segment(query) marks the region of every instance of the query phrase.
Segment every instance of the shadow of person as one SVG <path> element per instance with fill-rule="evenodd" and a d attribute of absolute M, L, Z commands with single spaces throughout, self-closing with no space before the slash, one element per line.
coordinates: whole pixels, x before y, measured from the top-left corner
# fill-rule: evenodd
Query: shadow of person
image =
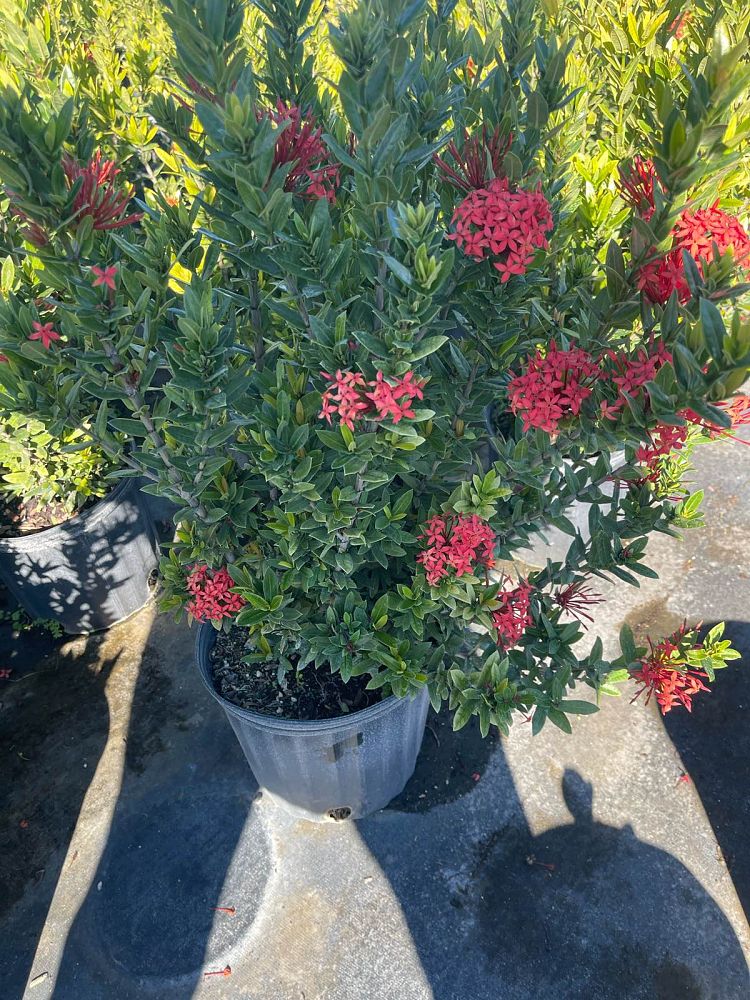
<path fill-rule="evenodd" d="M 126 1000 L 147 995 L 184 1000 L 192 995 L 206 968 L 219 970 L 234 962 L 235 948 L 244 938 L 257 913 L 271 865 L 268 837 L 252 806 L 257 787 L 235 737 L 222 712 L 204 691 L 197 671 L 192 665 L 194 632 L 161 616 L 156 620 L 145 651 L 131 710 L 123 779 L 96 873 L 68 932 L 53 995 L 58 1000 L 106 996 Z M 233 915 L 215 907 L 235 908 Z"/>
<path fill-rule="evenodd" d="M 416 812 L 387 811 L 359 823 L 359 831 L 387 877 L 399 901 L 433 1000 L 580 1000 L 744 1000 L 750 993 L 747 965 L 732 925 L 701 883 L 670 852 L 639 840 L 630 824 L 618 829 L 594 819 L 591 788 L 574 770 L 566 770 L 561 790 L 572 820 L 535 835 L 528 825 L 500 744 L 471 794 Z M 561 818 L 554 793 L 536 813 L 554 824 Z M 440 770 L 426 786 L 440 793 Z M 427 783 L 423 762 L 420 789 Z M 539 784 L 549 779 L 540 771 Z M 422 750 L 431 753 L 428 740 Z"/>
<path fill-rule="evenodd" d="M 109 727 L 109 707 L 104 688 L 118 662 L 119 654 L 101 659 L 100 652 L 105 637 L 98 635 L 71 641 L 64 647 L 38 631 L 13 636 L 5 627 L 1 631 L 2 665 L 12 672 L 0 691 L 0 740 L 3 777 L 0 786 L 0 814 L 3 820 L 0 832 L 0 916 L 4 930 L 0 943 L 0 980 L 4 997 L 21 997 L 85 796 L 107 742 Z"/>
<path fill-rule="evenodd" d="M 477 884 L 482 899 L 479 914 L 481 932 L 497 947 L 491 964 L 503 971 L 522 965 L 531 972 L 529 996 L 570 996 L 634 998 L 653 1000 L 700 1000 L 711 995 L 726 1000 L 747 996 L 747 970 L 737 939 L 722 912 L 691 873 L 669 853 L 637 839 L 630 824 L 618 829 L 595 821 L 592 812 L 592 787 L 574 771 L 566 770 L 563 780 L 563 795 L 574 822 L 533 837 L 521 831 L 496 845 Z"/>
<path fill-rule="evenodd" d="M 750 707 L 750 622 L 727 621 L 724 635 L 742 655 L 742 660 L 719 673 L 715 684 L 709 683 L 711 693 L 694 698 L 692 712 L 670 711 L 663 720 L 668 734 L 678 750 L 686 771 L 697 790 L 720 847 L 746 915 L 750 920 L 750 854 L 748 839 L 750 824 L 750 729 L 747 712 Z M 710 623 L 703 631 L 711 629 Z"/>

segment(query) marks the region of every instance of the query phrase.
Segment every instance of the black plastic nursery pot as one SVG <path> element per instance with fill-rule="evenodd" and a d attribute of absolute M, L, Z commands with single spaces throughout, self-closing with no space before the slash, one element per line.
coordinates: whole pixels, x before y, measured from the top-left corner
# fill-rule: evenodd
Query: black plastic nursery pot
<path fill-rule="evenodd" d="M 120 483 L 103 499 L 65 523 L 23 536 L 0 538 L 0 579 L 31 617 L 57 620 L 68 634 L 87 633 L 105 629 L 127 618 L 146 604 L 151 598 L 150 576 L 157 565 L 158 546 L 152 522 L 136 481 L 129 479 Z"/>
<path fill-rule="evenodd" d="M 375 705 L 339 718 L 316 721 L 284 720 L 245 710 L 229 702 L 218 693 L 213 683 L 209 655 L 217 634 L 209 623 L 199 627 L 196 642 L 196 662 L 205 686 L 225 711 L 259 785 L 294 814 L 316 821 L 359 818 L 382 808 L 403 789 L 414 770 L 424 732 L 429 702 L 427 690 L 423 689 L 413 698 L 389 697 Z"/>

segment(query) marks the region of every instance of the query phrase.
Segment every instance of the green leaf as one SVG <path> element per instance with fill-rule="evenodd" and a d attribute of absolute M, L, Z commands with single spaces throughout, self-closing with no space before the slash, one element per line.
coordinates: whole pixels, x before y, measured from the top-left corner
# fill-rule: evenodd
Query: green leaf
<path fill-rule="evenodd" d="M 569 720 L 562 712 L 554 708 L 548 708 L 548 714 L 550 721 L 560 729 L 567 734 L 572 734 L 572 728 Z"/>
<path fill-rule="evenodd" d="M 399 496 L 392 506 L 392 513 L 397 516 L 406 514 L 410 510 L 413 498 L 413 489 L 408 489 Z"/>
<path fill-rule="evenodd" d="M 549 118 L 549 108 L 546 100 L 538 91 L 534 91 L 528 96 L 527 112 L 527 116 L 529 124 L 533 129 L 540 130 L 546 125 Z"/>
<path fill-rule="evenodd" d="M 249 627 L 255 626 L 261 624 L 267 617 L 268 612 L 261 610 L 252 610 L 245 607 L 237 616 L 235 620 L 237 625 Z"/>
<path fill-rule="evenodd" d="M 532 718 L 532 735 L 536 735 L 541 731 L 545 724 L 547 719 L 547 712 L 540 707 L 537 707 Z"/>
<path fill-rule="evenodd" d="M 348 453 L 348 449 L 340 433 L 333 431 L 324 430 L 316 428 L 316 433 L 320 441 L 327 447 L 339 452 Z"/>
<path fill-rule="evenodd" d="M 631 663 L 636 661 L 637 657 L 637 653 L 633 633 L 631 628 L 626 622 L 621 628 L 619 636 L 620 647 L 627 662 Z"/>
<path fill-rule="evenodd" d="M 708 298 L 701 298 L 699 310 L 702 330 L 705 342 L 710 354 L 717 362 L 721 362 L 724 353 L 723 345 L 726 332 L 721 315 L 717 307 Z"/>
<path fill-rule="evenodd" d="M 455 712 L 452 725 L 453 731 L 458 731 L 466 725 L 472 716 L 473 712 L 472 705 L 468 702 L 463 702 L 457 709 Z"/>
<path fill-rule="evenodd" d="M 123 432 L 132 437 L 145 437 L 147 432 L 144 426 L 140 420 L 114 417 L 109 420 L 110 425 L 116 430 Z"/>
<path fill-rule="evenodd" d="M 12 257 L 8 256 L 3 261 L 0 271 L 0 290 L 4 295 L 12 290 L 15 276 L 15 266 Z"/>
<path fill-rule="evenodd" d="M 600 710 L 596 704 L 580 700 L 564 700 L 559 704 L 560 709 L 566 712 L 584 715 L 594 714 Z"/>
<path fill-rule="evenodd" d="M 383 254 L 382 256 L 390 270 L 399 278 L 401 282 L 410 287 L 413 282 L 412 275 L 408 268 L 391 256 L 387 254 Z"/>
<path fill-rule="evenodd" d="M 266 600 L 270 602 L 278 595 L 278 586 L 275 571 L 270 566 L 264 571 L 263 582 L 263 594 Z"/>
<path fill-rule="evenodd" d="M 389 594 L 387 593 L 382 595 L 376 602 L 371 611 L 371 620 L 374 622 L 378 621 L 384 616 L 386 616 L 389 608 Z"/>
<path fill-rule="evenodd" d="M 410 360 L 413 361 L 419 360 L 432 354 L 443 346 L 450 339 L 444 335 L 439 335 L 426 338 L 419 342 L 410 353 Z"/>

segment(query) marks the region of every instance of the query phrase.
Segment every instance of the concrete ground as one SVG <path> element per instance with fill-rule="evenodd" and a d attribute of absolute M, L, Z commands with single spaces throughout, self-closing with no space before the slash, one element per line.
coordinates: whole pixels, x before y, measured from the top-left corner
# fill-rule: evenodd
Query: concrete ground
<path fill-rule="evenodd" d="M 742 905 L 750 912 L 750 725 L 750 665 L 720 675 L 711 694 L 697 697 L 692 717 L 674 710 L 663 722 L 654 706 L 629 705 L 627 697 L 609 700 L 598 715 L 579 719 L 570 738 L 549 726 L 536 738 L 521 724 L 508 740 L 480 739 L 474 725 L 454 735 L 446 717 L 430 715 L 416 774 L 391 807 L 363 821 L 321 825 L 290 819 L 258 791 L 224 715 L 204 691 L 192 663 L 193 633 L 148 610 L 106 634 L 48 646 L 36 639 L 9 643 L 3 665 L 13 672 L 0 683 L 2 770 L 0 993 L 1 1000 L 101 1000 L 219 998 L 238 1000 L 669 1000 L 748 1000 L 750 933 Z M 652 542 L 652 562 L 662 575 L 638 589 L 609 588 L 591 631 L 613 651 L 620 623 L 661 634 L 683 619 L 729 620 L 728 633 L 750 657 L 750 449 L 734 444 L 702 449 L 695 478 L 707 486 L 707 527 L 679 543 L 664 537 Z"/>

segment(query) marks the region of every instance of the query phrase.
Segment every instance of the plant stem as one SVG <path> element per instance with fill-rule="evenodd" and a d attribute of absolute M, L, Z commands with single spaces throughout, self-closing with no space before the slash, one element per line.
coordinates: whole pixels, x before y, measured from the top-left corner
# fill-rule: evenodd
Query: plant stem
<path fill-rule="evenodd" d="M 130 401 L 136 416 L 140 419 L 155 450 L 164 465 L 172 487 L 177 495 L 193 509 L 199 518 L 206 518 L 207 509 L 185 488 L 183 476 L 172 462 L 166 443 L 156 428 L 147 403 L 142 395 L 131 382 L 128 377 L 125 364 L 109 338 L 102 337 L 101 341 L 106 355 L 113 367 L 115 375 Z M 135 464 L 129 463 L 135 468 Z"/>

